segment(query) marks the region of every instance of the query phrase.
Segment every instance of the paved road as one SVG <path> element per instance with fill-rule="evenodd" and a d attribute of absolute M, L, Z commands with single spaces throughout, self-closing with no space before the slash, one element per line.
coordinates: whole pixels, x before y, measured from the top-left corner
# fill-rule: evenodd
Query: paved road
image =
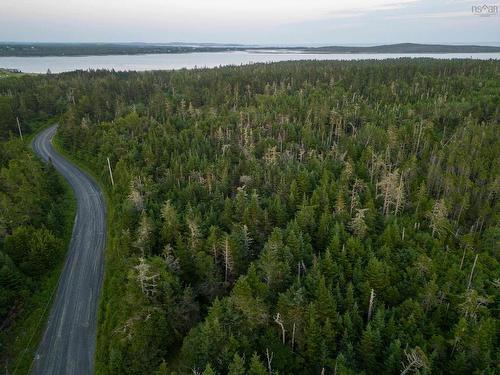
<path fill-rule="evenodd" d="M 102 282 L 105 240 L 105 206 L 102 194 L 95 181 L 55 151 L 52 146 L 51 141 L 58 126 L 53 126 L 40 133 L 33 141 L 33 147 L 36 153 L 46 161 L 50 158 L 57 171 L 66 178 L 72 187 L 77 201 L 77 211 L 71 240 L 64 267 L 42 341 L 39 345 L 33 366 L 35 375 L 88 375 L 93 373 L 96 336 L 96 324 L 99 293 Z"/>

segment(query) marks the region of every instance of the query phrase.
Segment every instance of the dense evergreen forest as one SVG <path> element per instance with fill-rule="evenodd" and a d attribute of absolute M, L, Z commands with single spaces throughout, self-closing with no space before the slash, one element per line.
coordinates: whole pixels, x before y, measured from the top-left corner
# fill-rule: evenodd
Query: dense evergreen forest
<path fill-rule="evenodd" d="M 17 357 L 18 353 L 12 353 L 21 346 L 26 345 L 30 336 L 36 336 L 44 324 L 31 327 L 29 332 L 23 331 L 31 323 L 26 321 L 39 304 L 50 302 L 50 295 L 47 301 L 37 298 L 36 302 L 30 299 L 33 295 L 44 292 L 43 287 L 50 287 L 52 282 L 47 280 L 56 272 L 63 259 L 67 237 L 67 216 L 65 212 L 69 211 L 66 189 L 52 165 L 44 165 L 28 150 L 27 143 L 14 136 L 9 137 L 9 127 L 17 122 L 13 117 L 10 105 L 11 97 L 0 97 L 0 363 L 10 357 Z M 29 134 L 29 129 L 25 128 L 25 136 Z M 34 321 L 40 320 L 38 315 Z"/>
<path fill-rule="evenodd" d="M 500 65 L 499 61 L 402 59 L 382 61 L 334 62 L 290 62 L 210 69 L 136 73 L 97 71 L 5 79 L 0 82 L 0 111 L 27 121 L 38 116 L 60 118 L 58 142 L 70 156 L 90 167 L 108 190 L 110 231 L 96 355 L 98 374 L 410 374 L 495 374 L 499 369 L 499 304 L 500 270 L 498 259 L 500 236 L 498 194 L 500 187 Z M 3 225 L 3 233 L 25 235 L 26 216 L 6 216 L 17 220 Z M 21 264 L 4 239 L 2 244 L 4 264 Z M 109 156 L 114 176 L 114 188 L 110 183 L 107 166 Z"/>
<path fill-rule="evenodd" d="M 191 53 L 198 52 L 221 52 L 231 50 L 242 50 L 242 48 L 219 45 L 204 45 L 194 46 L 187 44 L 174 44 L 170 45 L 160 44 L 138 43 L 0 43 L 0 56 L 76 56 L 99 55 L 126 55 L 149 54 Z M 497 52 L 500 48 L 496 50 L 492 47 L 484 47 L 484 52 Z"/>
<path fill-rule="evenodd" d="M 500 47 L 494 46 L 466 45 L 449 45 L 405 43 L 371 46 L 323 46 L 319 47 L 303 46 L 292 46 L 288 47 L 278 46 L 251 46 L 228 44 L 217 44 L 203 43 L 199 44 L 179 43 L 162 44 L 144 43 L 0 43 L 0 56 L 75 56 L 98 55 L 122 55 L 187 53 L 241 51 L 269 50 L 296 51 L 306 53 L 393 53 L 398 54 L 407 53 L 500 53 Z"/>

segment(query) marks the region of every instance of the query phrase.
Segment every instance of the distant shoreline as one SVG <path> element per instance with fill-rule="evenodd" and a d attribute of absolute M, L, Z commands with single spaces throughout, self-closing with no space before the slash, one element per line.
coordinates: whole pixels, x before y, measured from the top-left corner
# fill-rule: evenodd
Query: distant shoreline
<path fill-rule="evenodd" d="M 62 57 L 79 56 L 139 55 L 158 54 L 171 54 L 228 52 L 279 53 L 318 54 L 360 54 L 364 53 L 379 54 L 410 54 L 429 53 L 442 54 L 465 53 L 500 53 L 500 47 L 496 46 L 464 45 L 424 44 L 406 43 L 372 46 L 358 46 L 286 47 L 219 45 L 169 45 L 147 44 L 91 43 L 0 43 L 0 57 L 35 57 L 58 56 Z"/>

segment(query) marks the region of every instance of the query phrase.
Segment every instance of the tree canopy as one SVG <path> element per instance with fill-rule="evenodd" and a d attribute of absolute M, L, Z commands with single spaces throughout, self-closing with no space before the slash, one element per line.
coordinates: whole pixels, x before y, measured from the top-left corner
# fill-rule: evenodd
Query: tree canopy
<path fill-rule="evenodd" d="M 455 374 L 494 373 L 498 362 L 499 215 L 500 86 L 498 61 L 402 59 L 382 61 L 334 62 L 290 62 L 233 67 L 143 73 L 94 71 L 21 78 L 0 83 L 0 93 L 9 98 L 12 113 L 22 119 L 60 115 L 59 141 L 69 153 L 89 164 L 110 192 L 111 235 L 98 332 L 97 369 L 100 374 L 188 373 L 219 374 L 260 374 L 451 373 Z M 11 236 L 28 236 L 32 219 L 20 206 L 11 211 L 16 220 Z M 4 265 L 28 251 L 14 240 L 5 241 L 4 249 Z M 115 186 L 108 180 L 107 157 L 113 170 Z M 27 267 L 28 274 L 44 264 Z"/>

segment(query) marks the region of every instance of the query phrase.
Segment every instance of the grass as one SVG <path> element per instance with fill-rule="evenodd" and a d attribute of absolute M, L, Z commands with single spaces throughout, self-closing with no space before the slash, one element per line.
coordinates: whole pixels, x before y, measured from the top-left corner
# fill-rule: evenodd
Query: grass
<path fill-rule="evenodd" d="M 14 72 L 4 69 L 0 68 L 0 79 L 5 78 L 16 78 L 28 75 L 27 73 L 18 72 Z"/>
<path fill-rule="evenodd" d="M 54 295 L 58 285 L 59 277 L 65 262 L 65 257 L 61 257 L 59 263 L 42 281 L 38 289 L 29 297 L 24 301 L 22 310 L 12 325 L 4 332 L 2 332 L 2 339 L 7 345 L 7 355 L 9 359 L 6 365 L 12 375 L 29 374 L 38 345 L 42 337 Z M 76 203 L 71 187 L 63 177 L 59 176 L 61 183 L 64 188 L 64 195 L 61 203 L 63 207 L 67 207 L 64 211 L 64 232 L 63 239 L 65 247 L 67 250 L 71 238 L 76 210 Z M 48 126 L 53 122 L 47 121 L 43 121 L 30 126 L 31 129 L 36 129 L 37 133 Z M 34 132 L 24 138 L 27 146 L 29 145 L 36 132 Z"/>
<path fill-rule="evenodd" d="M 12 375 L 29 374 L 38 345 L 42 337 L 53 298 L 58 285 L 58 280 L 64 264 L 65 258 L 45 277 L 38 290 L 24 302 L 24 310 L 9 329 L 1 334 L 0 339 L 7 343 L 7 356 L 9 360 L 7 367 Z M 101 188 L 106 202 L 107 240 L 105 258 L 106 263 L 113 265 L 116 262 L 110 261 L 113 256 L 112 247 L 115 232 L 111 224 L 111 218 L 115 212 L 111 197 L 112 192 L 109 184 L 103 183 L 103 179 L 98 177 L 89 163 L 67 152 L 61 144 L 56 132 L 53 142 L 54 148 L 62 155 L 95 179 Z M 66 216 L 64 220 L 65 228 L 64 244 L 68 247 L 71 236 L 76 208 L 76 204 L 71 187 L 64 178 L 59 176 L 65 189 L 64 205 L 68 208 L 65 212 Z M 24 125 L 24 142 L 28 147 L 37 133 L 58 122 L 52 118 L 37 121 Z M 105 277 L 113 272 L 106 266 L 102 292 L 99 303 L 97 352 L 99 351 L 100 343 L 99 337 L 104 336 L 100 318 L 105 312 L 105 307 L 108 300 L 106 291 L 110 289 L 109 284 L 111 277 Z M 97 373 L 100 362 L 96 361 Z"/>
<path fill-rule="evenodd" d="M 99 300 L 97 327 L 97 337 L 95 359 L 95 374 L 101 373 L 100 368 L 102 365 L 99 360 L 99 354 L 106 340 L 106 330 L 104 326 L 103 315 L 106 314 L 106 307 L 110 298 L 107 296 L 115 290 L 112 284 L 114 279 L 113 274 L 120 269 L 118 260 L 120 256 L 112 250 L 116 249 L 115 243 L 117 230 L 113 225 L 113 218 L 116 212 L 115 206 L 113 202 L 111 186 L 96 174 L 91 164 L 84 160 L 68 153 L 62 145 L 57 135 L 53 138 L 53 146 L 58 152 L 72 162 L 89 175 L 93 177 L 100 187 L 103 194 L 106 205 L 106 237 L 105 260 L 104 274 L 103 283 Z"/>
<path fill-rule="evenodd" d="M 8 348 L 9 361 L 8 366 L 11 375 L 29 374 L 38 345 L 42 337 L 52 300 L 57 289 L 59 277 L 63 267 L 65 259 L 61 259 L 60 263 L 43 281 L 40 287 L 24 304 L 24 311 L 4 335 Z M 54 148 L 61 154 L 95 179 L 101 187 L 105 199 L 107 213 L 113 212 L 113 208 L 108 199 L 110 192 L 95 174 L 87 163 L 67 153 L 61 145 L 56 135 L 53 141 Z M 64 241 L 67 249 L 71 237 L 76 209 L 76 204 L 71 187 L 64 178 L 60 177 L 65 188 L 64 205 L 69 208 L 65 211 L 65 230 Z M 29 125 L 30 134 L 24 137 L 25 142 L 28 146 L 37 133 L 57 122 L 53 119 L 36 122 Z M 107 240 L 106 254 L 108 254 L 107 250 L 110 246 L 111 233 L 109 219 L 110 215 L 107 214 Z M 100 301 L 99 314 L 101 314 L 102 308 Z"/>

